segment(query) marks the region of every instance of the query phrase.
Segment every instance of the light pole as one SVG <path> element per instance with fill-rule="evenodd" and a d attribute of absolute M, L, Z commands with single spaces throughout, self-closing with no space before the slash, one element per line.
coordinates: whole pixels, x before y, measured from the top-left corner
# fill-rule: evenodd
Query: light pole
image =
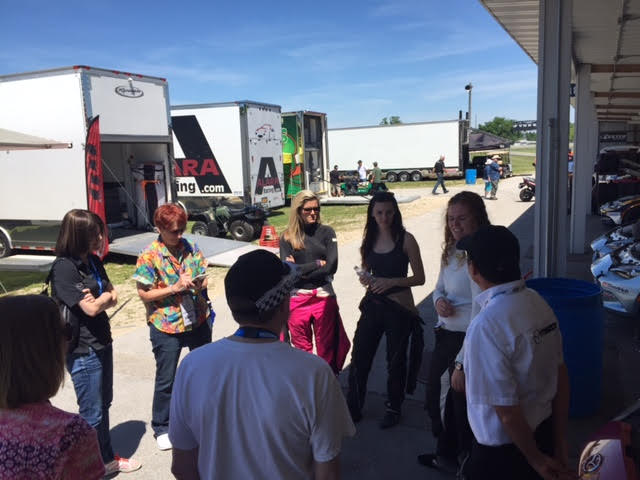
<path fill-rule="evenodd" d="M 467 142 L 468 144 L 470 139 L 471 121 L 471 117 L 472 113 L 471 109 L 472 105 L 472 90 L 473 86 L 471 82 L 470 82 L 465 86 L 465 90 L 469 91 L 468 92 L 468 121 L 467 138 Z"/>

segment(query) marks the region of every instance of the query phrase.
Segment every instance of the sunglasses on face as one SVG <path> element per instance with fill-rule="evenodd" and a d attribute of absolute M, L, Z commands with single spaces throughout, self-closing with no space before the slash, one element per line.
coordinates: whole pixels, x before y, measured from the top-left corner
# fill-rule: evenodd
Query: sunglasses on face
<path fill-rule="evenodd" d="M 320 212 L 320 207 L 318 206 L 319 207 L 314 207 L 302 208 L 302 211 L 305 213 Z"/>

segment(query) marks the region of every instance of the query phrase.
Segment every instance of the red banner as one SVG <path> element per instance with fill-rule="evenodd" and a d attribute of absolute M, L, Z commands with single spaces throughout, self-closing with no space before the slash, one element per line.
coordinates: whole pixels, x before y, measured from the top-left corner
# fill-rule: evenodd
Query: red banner
<path fill-rule="evenodd" d="M 85 144 L 85 160 L 87 179 L 88 210 L 99 216 L 105 224 L 104 241 L 104 245 L 101 254 L 102 259 L 106 256 L 109 250 L 109 244 L 106 226 L 105 204 L 102 163 L 99 121 L 99 116 L 97 116 L 90 121 Z"/>

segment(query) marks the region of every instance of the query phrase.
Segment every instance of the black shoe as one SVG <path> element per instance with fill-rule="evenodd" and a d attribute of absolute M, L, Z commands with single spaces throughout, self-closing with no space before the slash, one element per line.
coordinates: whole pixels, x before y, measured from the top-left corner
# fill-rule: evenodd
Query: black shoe
<path fill-rule="evenodd" d="M 432 190 L 432 195 L 437 195 L 440 193 L 433 191 Z"/>
<path fill-rule="evenodd" d="M 392 427 L 398 424 L 400 420 L 400 413 L 391 410 L 387 410 L 385 414 L 380 423 L 380 429 L 387 429 Z"/>
<path fill-rule="evenodd" d="M 450 193 L 449 192 L 448 190 L 444 190 L 445 195 L 446 193 Z"/>

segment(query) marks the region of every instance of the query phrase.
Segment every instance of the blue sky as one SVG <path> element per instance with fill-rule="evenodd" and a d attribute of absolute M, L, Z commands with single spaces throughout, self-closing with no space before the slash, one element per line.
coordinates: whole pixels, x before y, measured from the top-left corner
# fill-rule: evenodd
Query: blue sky
<path fill-rule="evenodd" d="M 476 0 L 384 0 L 264 1 L 250 0 L 193 2 L 135 1 L 3 1 L 0 23 L 0 74 L 4 74 L 81 64 L 168 78 L 171 104 L 220 102 L 247 99 L 282 105 L 283 111 L 306 109 L 328 113 L 329 128 L 377 124 L 383 116 L 399 115 L 404 122 L 456 119 L 459 110 L 467 111 L 466 83 L 473 82 L 472 121 L 480 124 L 498 115 L 519 120 L 535 119 L 537 67 Z"/>

